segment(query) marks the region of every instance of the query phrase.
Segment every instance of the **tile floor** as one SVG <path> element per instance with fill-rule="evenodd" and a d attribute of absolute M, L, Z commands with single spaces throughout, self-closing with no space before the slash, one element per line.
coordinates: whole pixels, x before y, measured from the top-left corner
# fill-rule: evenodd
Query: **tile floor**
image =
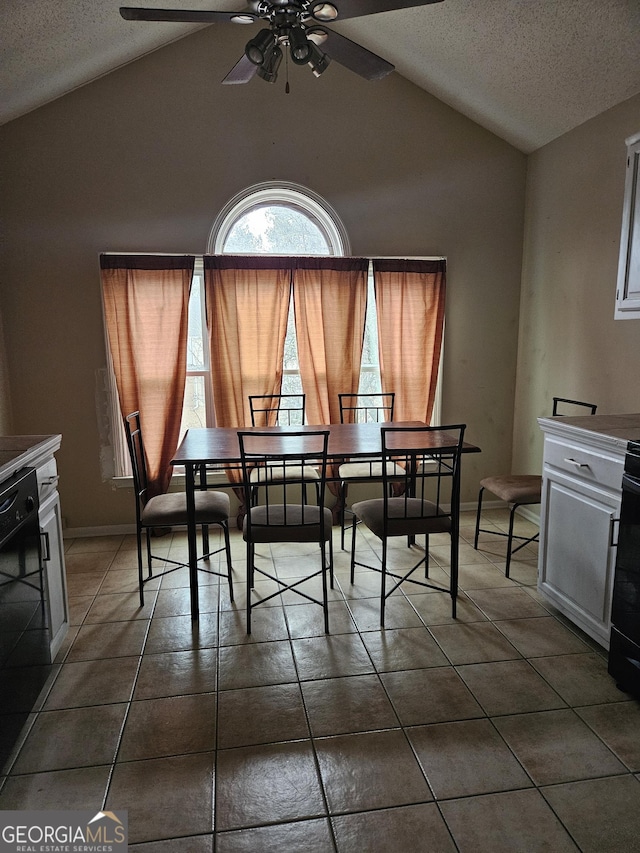
<path fill-rule="evenodd" d="M 330 606 L 331 636 L 323 634 L 320 607 L 277 597 L 254 612 L 254 633 L 248 639 L 244 626 L 244 547 L 239 533 L 232 534 L 237 603 L 230 604 L 226 583 L 201 575 L 201 619 L 191 624 L 186 573 L 181 569 L 148 587 L 145 608 L 138 609 L 134 537 L 79 539 L 67 542 L 67 565 L 73 626 L 28 734 L 1 781 L 0 809 L 128 809 L 130 850 L 199 853 L 388 853 L 499 853 L 640 851 L 640 704 L 619 691 L 607 674 L 604 652 L 558 616 L 536 593 L 536 550 L 530 545 L 512 567 L 512 580 L 504 579 L 504 540 L 484 535 L 480 552 L 472 549 L 473 516 L 462 518 L 459 619 L 452 621 L 448 596 L 408 586 L 389 600 L 386 631 L 378 628 L 377 574 L 362 569 L 350 586 L 347 554 L 336 550 L 336 583 Z M 281 545 L 264 554 L 283 576 L 295 576 L 303 560 L 318 558 L 307 548 Z M 433 537 L 431 578 L 446 583 L 448 547 Z M 155 540 L 172 557 L 186 552 L 185 535 L 181 533 Z M 406 565 L 407 549 L 399 542 L 393 557 L 396 565 Z M 375 541 L 358 534 L 363 558 Z M 504 526 L 504 512 L 491 510 L 492 524 Z"/>

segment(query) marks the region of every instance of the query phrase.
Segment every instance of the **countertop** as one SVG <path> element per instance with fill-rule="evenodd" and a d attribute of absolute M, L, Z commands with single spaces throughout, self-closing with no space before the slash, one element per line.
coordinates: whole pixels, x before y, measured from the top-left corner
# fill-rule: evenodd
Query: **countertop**
<path fill-rule="evenodd" d="M 538 418 L 538 422 L 543 432 L 551 432 L 561 435 L 581 437 L 588 441 L 594 442 L 613 449 L 625 451 L 629 440 L 640 440 L 640 412 L 631 414 L 591 415 L 572 417 L 559 416 L 544 418 Z"/>
<path fill-rule="evenodd" d="M 34 435 L 0 436 L 0 482 L 6 479 L 24 467 L 32 466 L 36 467 L 50 457 L 60 448 L 62 436 L 58 435 Z"/>

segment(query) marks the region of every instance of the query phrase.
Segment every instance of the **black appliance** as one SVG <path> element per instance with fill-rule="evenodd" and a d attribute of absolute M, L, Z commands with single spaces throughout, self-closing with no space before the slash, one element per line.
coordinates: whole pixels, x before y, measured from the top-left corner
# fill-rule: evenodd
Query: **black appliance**
<path fill-rule="evenodd" d="M 50 643 L 46 597 L 47 592 L 42 560 L 38 514 L 38 486 L 34 469 L 26 468 L 0 483 L 0 768 L 1 772 L 44 685 L 51 674 Z"/>
<path fill-rule="evenodd" d="M 622 484 L 622 500 L 613 591 L 611 620 L 612 624 L 608 669 L 621 689 L 640 698 L 640 441 L 630 441 L 627 447 Z"/>

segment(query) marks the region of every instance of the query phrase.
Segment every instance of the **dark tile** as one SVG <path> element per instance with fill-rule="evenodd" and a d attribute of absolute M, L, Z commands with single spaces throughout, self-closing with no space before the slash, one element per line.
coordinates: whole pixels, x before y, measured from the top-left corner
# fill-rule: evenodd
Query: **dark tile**
<path fill-rule="evenodd" d="M 405 805 L 433 800 L 431 793 L 413 753 L 401 730 L 388 730 L 346 735 L 316 740 L 315 745 L 324 787 L 332 814 Z"/>
<path fill-rule="evenodd" d="M 571 709 L 494 718 L 494 724 L 535 782 L 539 785 L 618 774 L 626 769 L 613 754 Z"/>
<path fill-rule="evenodd" d="M 45 710 L 59 709 L 122 702 L 130 700 L 139 663 L 139 657 L 121 657 L 68 663 L 63 665 L 48 696 L 44 706 Z"/>
<path fill-rule="evenodd" d="M 277 685 L 222 691 L 218 698 L 218 748 L 223 749 L 250 745 L 308 738 L 310 735 L 299 684 L 279 684 Z"/>
<path fill-rule="evenodd" d="M 158 759 L 120 763 L 116 764 L 105 808 L 111 810 L 128 809 L 129 843 L 210 833 L 213 828 L 213 801 L 214 757 L 212 753 L 199 753 Z"/>
<path fill-rule="evenodd" d="M 489 716 L 530 712 L 566 707 L 565 703 L 560 697 L 525 660 L 515 660 L 463 665 L 456 670 Z"/>
<path fill-rule="evenodd" d="M 215 748 L 216 694 L 195 694 L 137 701 L 132 703 L 126 721 L 118 756 L 121 762 L 197 752 L 204 752 Z"/>
<path fill-rule="evenodd" d="M 306 818 L 325 816 L 324 801 L 310 741 L 297 741 L 224 750 L 218 752 L 216 779 L 216 830 L 222 831 L 263 824 L 280 823 Z"/>
<path fill-rule="evenodd" d="M 375 671 L 362 640 L 358 635 L 343 634 L 293 640 L 292 645 L 300 680 L 329 678 L 370 673 Z"/>
<path fill-rule="evenodd" d="M 222 647 L 219 654 L 219 689 L 224 690 L 296 682 L 297 676 L 289 640 Z"/>
<path fill-rule="evenodd" d="M 399 727 L 398 719 L 376 674 L 346 677 L 303 682 L 301 686 L 312 734 L 316 737 L 377 729 Z"/>
<path fill-rule="evenodd" d="M 339 853 L 405 853 L 455 853 L 456 849 L 447 828 L 434 802 L 415 805 L 377 810 L 333 817 L 332 821 Z"/>
<path fill-rule="evenodd" d="M 158 654 L 144 654 L 136 684 L 134 696 L 135 700 L 215 691 L 217 684 L 217 648 L 205 648 L 193 650 L 170 652 Z"/>
<path fill-rule="evenodd" d="M 541 792 L 576 842 L 583 853 L 619 853 L 623 851 L 638 851 L 640 847 L 638 831 L 638 816 L 640 812 L 640 781 L 629 775 L 619 777 L 577 782 L 542 788 Z"/>
<path fill-rule="evenodd" d="M 407 733 L 437 799 L 444 799 L 530 787 L 531 781 L 493 726 L 487 719 L 443 723 L 409 729 Z"/>
<path fill-rule="evenodd" d="M 305 850 L 311 853 L 336 853 L 327 819 L 313 819 L 309 820 L 219 833 L 217 833 L 216 853 L 268 853 L 292 853 Z"/>
<path fill-rule="evenodd" d="M 452 667 L 440 667 L 430 669 L 385 673 L 380 676 L 404 727 L 409 726 L 480 717 L 484 716 L 484 712 L 462 680 Z"/>
<path fill-rule="evenodd" d="M 571 853 L 578 849 L 558 819 L 537 790 L 523 790 L 450 800 L 442 803 L 440 807 L 460 853 Z"/>

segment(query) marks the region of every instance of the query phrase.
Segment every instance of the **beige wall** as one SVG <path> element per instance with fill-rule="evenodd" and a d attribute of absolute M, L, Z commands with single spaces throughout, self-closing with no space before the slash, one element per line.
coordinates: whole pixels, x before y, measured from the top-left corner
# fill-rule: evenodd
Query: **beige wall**
<path fill-rule="evenodd" d="M 173 44 L 0 129 L 0 161 L 5 172 L 4 216 L 9 226 L 0 274 L 16 432 L 64 434 L 59 457 L 63 513 L 72 528 L 132 521 L 132 494 L 101 482 L 94 378 L 105 363 L 97 258 L 101 251 L 203 252 L 214 216 L 235 192 L 258 181 L 280 179 L 301 183 L 324 196 L 344 220 L 354 255 L 446 255 L 449 261 L 443 420 L 468 422 L 468 439 L 482 446 L 483 453 L 464 462 L 464 498 L 474 499 L 480 474 L 510 467 L 520 285 L 526 156 L 396 75 L 372 84 L 334 64 L 318 81 L 304 68 L 290 68 L 291 94 L 285 95 L 283 81 L 271 86 L 256 78 L 250 85 L 223 87 L 218 83 L 242 53 L 244 33 L 213 27 Z"/>
<path fill-rule="evenodd" d="M 4 331 L 2 319 L 2 312 L 0 309 L 0 435 L 8 435 L 12 433 L 11 404 L 8 370 L 5 345 L 4 340 Z"/>
<path fill-rule="evenodd" d="M 625 138 L 640 130 L 640 94 L 588 122 L 529 156 L 528 170 L 525 239 L 515 419 L 513 468 L 515 472 L 540 471 L 542 456 L 542 437 L 535 418 L 550 413 L 551 398 L 556 395 L 598 403 L 598 413 L 640 412 L 640 320 L 613 320 L 626 160 Z"/>

